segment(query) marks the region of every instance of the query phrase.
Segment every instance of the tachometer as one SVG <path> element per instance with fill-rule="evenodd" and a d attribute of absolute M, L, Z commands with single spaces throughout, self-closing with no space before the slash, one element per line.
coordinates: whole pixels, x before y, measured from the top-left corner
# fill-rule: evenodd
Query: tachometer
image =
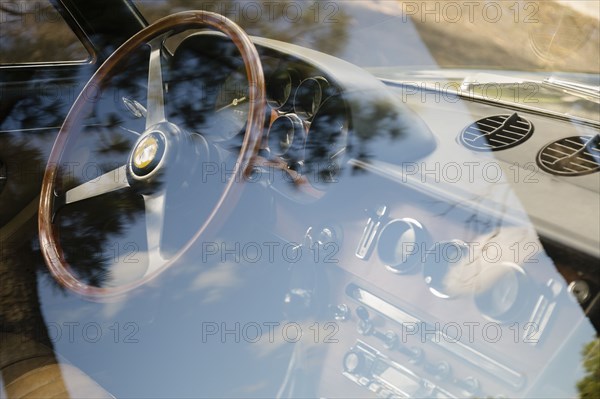
<path fill-rule="evenodd" d="M 291 95 L 294 88 L 297 84 L 297 77 L 295 71 L 288 69 L 279 69 L 268 76 L 267 83 L 267 89 L 268 101 L 272 108 L 282 110 L 286 110 L 291 107 L 290 100 Z"/>
<path fill-rule="evenodd" d="M 324 91 L 330 85 L 325 78 L 318 76 L 320 77 L 314 77 L 308 78 L 302 81 L 296 90 L 294 97 L 294 110 L 297 114 L 305 117 L 309 119 L 313 117 L 317 112 L 321 104 L 326 98 Z"/>
<path fill-rule="evenodd" d="M 342 170 L 347 144 L 349 127 L 345 104 L 341 97 L 335 96 L 322 103 L 310 126 L 306 141 L 304 155 L 304 172 L 313 185 L 324 188 L 328 183 L 335 182 Z"/>

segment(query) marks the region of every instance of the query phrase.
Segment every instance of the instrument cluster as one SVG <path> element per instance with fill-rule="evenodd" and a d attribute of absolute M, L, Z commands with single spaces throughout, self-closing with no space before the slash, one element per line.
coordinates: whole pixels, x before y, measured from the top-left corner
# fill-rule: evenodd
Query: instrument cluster
<path fill-rule="evenodd" d="M 324 190 L 327 184 L 336 181 L 341 170 L 348 138 L 349 125 L 347 112 L 342 93 L 331 80 L 315 71 L 303 70 L 281 64 L 266 74 L 267 99 L 270 110 L 270 116 L 263 141 L 262 152 L 266 159 L 293 173 L 293 181 L 298 185 L 309 183 L 314 196 L 316 191 Z"/>
<path fill-rule="evenodd" d="M 312 198 L 319 197 L 329 183 L 336 180 L 341 170 L 348 138 L 349 124 L 348 108 L 343 98 L 343 92 L 331 77 L 314 66 L 293 57 L 267 53 L 261 55 L 266 85 L 267 109 L 260 155 L 262 167 L 272 166 L 285 173 L 285 180 L 295 188 L 300 188 L 310 192 Z M 225 147 L 236 148 L 245 131 L 250 107 L 250 88 L 242 58 L 232 42 L 220 37 L 199 34 L 190 36 L 181 42 L 175 50 L 167 82 L 168 103 L 167 110 L 169 119 Z M 298 196 L 282 185 L 289 185 L 283 182 L 276 184 L 278 191 L 290 193 L 289 197 L 300 200 Z"/>

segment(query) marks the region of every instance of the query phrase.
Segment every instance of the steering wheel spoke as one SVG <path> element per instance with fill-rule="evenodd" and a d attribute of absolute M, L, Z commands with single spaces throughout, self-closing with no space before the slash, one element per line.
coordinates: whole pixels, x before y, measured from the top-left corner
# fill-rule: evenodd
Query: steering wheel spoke
<path fill-rule="evenodd" d="M 148 266 L 146 274 L 150 274 L 161 268 L 167 261 L 161 254 L 161 247 L 162 235 L 164 224 L 164 218 L 166 206 L 166 192 L 160 192 L 155 194 L 143 196 L 145 205 L 146 236 L 147 240 Z"/>
<path fill-rule="evenodd" d="M 126 176 L 126 166 L 125 165 L 112 170 L 94 179 L 79 185 L 67 191 L 64 195 L 64 205 L 70 204 L 101 195 L 124 188 L 130 187 Z"/>
<path fill-rule="evenodd" d="M 163 44 L 165 39 L 165 35 L 161 35 L 148 42 L 151 50 L 149 59 L 148 80 L 146 129 L 148 129 L 152 126 L 165 121 L 164 84 L 162 76 L 162 63 L 161 61 Z"/>

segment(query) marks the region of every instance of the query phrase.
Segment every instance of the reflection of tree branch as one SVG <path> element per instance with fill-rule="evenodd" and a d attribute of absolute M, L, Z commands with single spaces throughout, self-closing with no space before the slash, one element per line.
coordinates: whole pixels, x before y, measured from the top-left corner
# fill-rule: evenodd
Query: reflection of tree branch
<path fill-rule="evenodd" d="M 4 187 L 0 201 L 0 250 L 0 332 L 13 333 L 18 336 L 40 342 L 47 346 L 52 347 L 41 312 L 38 294 L 37 271 L 48 272 L 38 248 L 34 210 L 27 223 L 19 219 L 21 207 L 39 193 L 42 175 L 46 160 L 38 147 L 39 141 L 29 139 L 27 134 L 6 133 L 0 137 L 0 156 L 10 169 L 12 176 Z M 111 234 L 120 234 L 143 209 L 143 205 L 132 200 L 123 193 L 116 193 L 100 199 L 94 206 L 89 203 L 73 207 L 61 221 L 61 241 L 67 245 L 71 253 L 69 260 L 73 270 L 89 282 L 101 284 L 112 261 L 101 252 Z M 30 96 L 23 99 L 4 122 L 17 131 L 30 126 L 59 125 L 62 121 L 62 110 L 70 106 L 69 98 L 47 99 L 42 96 Z M 100 152 L 94 159 L 100 165 L 122 156 L 127 139 L 115 140 L 110 128 L 101 135 L 85 132 L 75 132 L 86 141 L 86 148 L 92 153 L 98 146 L 99 140 L 105 139 Z M 122 125 L 123 121 L 114 113 L 98 113 L 95 116 L 101 127 Z M 17 224 L 20 239 L 12 233 L 8 236 L 4 227 Z M 57 287 L 54 279 L 48 279 Z M 62 162 L 74 161 L 67 158 Z M 43 139 L 41 145 L 48 143 Z M 54 137 L 54 131 L 48 137 Z"/>
<path fill-rule="evenodd" d="M 271 3 L 278 8 L 270 14 L 265 13 L 261 19 L 248 20 L 240 17 L 241 13 L 235 13 L 242 1 L 228 0 L 210 3 L 201 8 L 210 11 L 221 12 L 232 19 L 251 35 L 271 38 L 301 45 L 309 43 L 311 48 L 333 55 L 342 51 L 348 42 L 348 34 L 351 20 L 346 10 L 340 7 L 335 17 L 335 23 L 328 23 L 317 19 L 311 14 L 305 11 L 299 20 L 292 20 L 286 17 L 282 10 L 291 0 Z M 189 0 L 170 0 L 166 2 L 144 2 L 139 4 L 146 19 L 151 22 L 169 14 L 190 8 Z"/>
<path fill-rule="evenodd" d="M 493 188 L 506 183 L 496 183 L 489 186 L 487 192 L 468 197 L 463 201 L 444 201 L 440 200 L 433 203 L 437 204 L 446 205 L 445 209 L 435 215 L 438 217 L 445 217 L 455 210 L 463 207 L 465 202 L 470 204 L 469 209 L 473 211 L 465 220 L 466 230 L 472 232 L 475 236 L 470 238 L 478 238 L 483 233 L 490 230 L 493 225 L 497 227 L 489 233 L 492 234 L 485 240 L 486 242 L 498 236 L 504 223 L 504 217 L 508 208 L 507 202 L 510 192 L 510 187 L 504 190 L 502 200 L 497 202 L 501 205 L 499 212 L 499 216 L 495 218 L 484 212 L 485 219 L 481 217 L 481 205 L 486 202 L 491 198 L 496 198 L 492 194 Z M 479 229 L 483 226 L 483 230 Z"/>
<path fill-rule="evenodd" d="M 597 399 L 600 392 L 600 340 L 598 338 L 586 345 L 582 352 L 583 358 L 583 365 L 586 371 L 586 376 L 577 383 L 577 388 L 581 399 Z"/>
<path fill-rule="evenodd" d="M 491 226 L 491 222 L 489 219 L 485 220 L 480 217 L 479 205 L 487 199 L 487 195 L 477 195 L 468 197 L 463 201 L 436 201 L 437 204 L 446 205 L 446 208 L 442 211 L 436 214 L 437 217 L 445 218 L 453 211 L 464 207 L 464 203 L 470 204 L 469 210 L 473 210 L 473 212 L 469 214 L 465 220 L 466 229 L 467 233 L 472 232 L 475 238 L 479 237 L 480 226 L 483 226 L 485 232 Z"/>
<path fill-rule="evenodd" d="M 30 242 L 13 236 L 14 237 L 0 237 L 0 245 L 2 249 L 2 256 L 0 260 L 0 332 L 14 333 L 20 337 L 34 340 L 42 343 L 51 348 L 52 346 L 40 308 L 37 286 L 37 266 L 41 261 L 39 252 L 32 251 L 29 247 Z M 20 237 L 32 231 L 35 225 L 33 216 L 25 225 L 20 227 Z"/>
<path fill-rule="evenodd" d="M 484 241 L 488 242 L 499 235 L 503 224 L 505 214 L 507 210 L 507 206 L 506 202 L 508 198 L 510 191 L 510 187 L 506 187 L 506 190 L 504 190 L 504 198 L 499 202 L 501 206 L 500 213 L 499 217 L 496 220 L 496 228 L 490 237 Z M 500 185 L 498 184 L 494 184 L 494 187 Z M 490 219 L 490 225 L 492 222 Z"/>

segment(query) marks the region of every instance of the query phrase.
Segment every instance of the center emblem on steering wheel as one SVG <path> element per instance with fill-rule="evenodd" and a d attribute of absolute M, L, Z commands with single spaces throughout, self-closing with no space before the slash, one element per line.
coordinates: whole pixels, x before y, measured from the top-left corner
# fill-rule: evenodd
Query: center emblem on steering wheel
<path fill-rule="evenodd" d="M 141 168 L 145 168 L 151 163 L 155 156 L 158 151 L 158 142 L 155 138 L 151 136 L 147 136 L 139 143 L 134 152 L 133 160 L 136 167 Z"/>
<path fill-rule="evenodd" d="M 147 135 L 139 141 L 134 149 L 131 160 L 132 164 L 132 171 L 139 176 L 144 176 L 148 174 L 153 170 L 154 170 L 159 163 L 164 153 L 165 147 L 165 143 L 161 134 L 153 132 Z"/>

